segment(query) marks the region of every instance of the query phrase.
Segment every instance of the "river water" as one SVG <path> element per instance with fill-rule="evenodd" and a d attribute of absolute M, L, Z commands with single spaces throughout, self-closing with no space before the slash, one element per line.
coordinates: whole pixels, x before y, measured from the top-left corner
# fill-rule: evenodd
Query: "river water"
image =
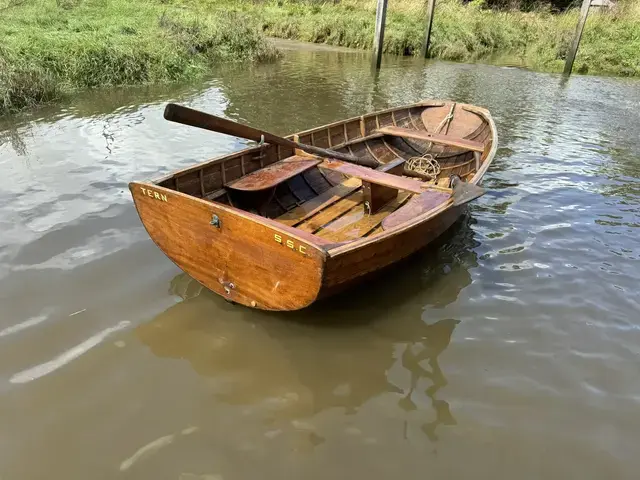
<path fill-rule="evenodd" d="M 386 58 L 379 78 L 372 78 L 366 53 L 285 44 L 285 58 L 272 65 L 223 67 L 207 82 L 177 87 L 135 88 L 84 93 L 67 103 L 3 121 L 0 138 L 0 479 L 79 479 L 407 479 L 635 479 L 640 468 L 637 441 L 640 431 L 640 239 L 640 81 L 574 75 L 571 79 L 512 68 Z M 175 101 L 284 134 L 424 98 L 446 98 L 490 108 L 499 130 L 499 151 L 483 185 L 489 190 L 445 238 L 377 280 L 297 314 L 265 313 L 230 305 L 183 274 L 151 243 L 138 218 L 126 186 L 129 181 L 146 179 L 244 146 L 241 140 L 165 122 L 161 115 L 166 102 Z"/>

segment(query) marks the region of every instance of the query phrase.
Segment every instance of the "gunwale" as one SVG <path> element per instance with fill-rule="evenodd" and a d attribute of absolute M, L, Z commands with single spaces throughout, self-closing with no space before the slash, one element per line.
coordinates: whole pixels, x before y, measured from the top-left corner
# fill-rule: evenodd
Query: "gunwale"
<path fill-rule="evenodd" d="M 394 107 L 340 120 L 287 135 L 285 138 L 297 140 L 301 137 L 359 120 L 361 128 L 361 136 L 347 141 L 334 147 L 340 150 L 378 138 L 384 139 L 385 135 L 381 133 L 372 133 L 364 136 L 364 123 L 366 119 L 376 118 L 376 124 L 379 116 L 401 110 L 408 110 L 418 107 L 441 107 L 447 105 L 449 101 L 437 100 L 424 100 L 413 104 Z M 450 208 L 453 203 L 449 201 L 380 233 L 354 240 L 350 240 L 333 243 L 333 248 L 326 250 L 330 256 L 338 255 L 395 235 L 424 222 Z M 495 123 L 489 111 L 482 107 L 464 103 L 456 103 L 459 108 L 480 115 L 488 124 L 490 132 L 490 149 L 482 154 L 483 158 L 480 169 L 476 171 L 468 183 L 478 184 L 491 164 L 497 150 L 498 138 Z M 158 187 L 161 183 L 173 178 L 178 178 L 192 172 L 258 151 L 260 147 L 256 146 L 250 146 L 243 149 L 213 157 L 206 160 L 150 180 L 148 181 Z M 451 192 L 450 188 L 440 187 L 436 184 L 429 187 L 436 190 Z M 295 150 L 294 155 L 314 157 L 300 150 Z M 311 233 L 317 240 L 317 246 L 324 244 L 323 239 Z M 238 212 L 250 213 L 242 209 L 224 205 Z M 469 135 L 471 139 L 483 127 L 479 127 Z M 259 215 L 254 217 L 272 220 Z M 297 230 L 297 227 L 289 227 Z M 460 166 L 455 165 L 449 168 Z M 451 154 L 455 156 L 460 154 Z"/>

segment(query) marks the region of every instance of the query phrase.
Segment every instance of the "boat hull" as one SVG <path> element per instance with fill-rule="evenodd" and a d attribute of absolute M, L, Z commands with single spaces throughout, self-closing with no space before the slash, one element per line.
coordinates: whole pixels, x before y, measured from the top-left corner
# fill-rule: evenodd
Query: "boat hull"
<path fill-rule="evenodd" d="M 445 201 L 425 200 L 400 206 L 397 191 L 409 191 L 417 197 L 423 195 L 422 186 L 415 190 L 416 181 L 386 177 L 397 173 L 378 171 L 377 184 L 370 171 L 363 173 L 361 169 L 340 169 L 325 161 L 309 169 L 304 152 L 279 145 L 260 144 L 182 169 L 148 183 L 132 182 L 129 186 L 140 218 L 152 240 L 177 266 L 204 286 L 228 300 L 251 308 L 284 311 L 304 309 L 318 299 L 331 296 L 412 255 L 446 232 L 466 209 L 449 196 Z M 470 105 L 430 100 L 348 119 L 295 134 L 289 138 L 300 143 L 331 149 L 388 166 L 401 159 L 411 161 L 427 153 L 437 156 L 440 173 L 428 190 L 453 195 L 453 190 L 448 180 L 454 175 L 468 184 L 480 184 L 496 153 L 498 139 L 494 122 L 487 110 Z M 291 163 L 293 158 L 301 170 L 293 178 L 288 170 L 280 178 L 275 174 L 284 170 L 270 166 Z M 271 171 L 256 184 L 253 172 Z M 443 118 L 452 120 L 439 136 Z M 363 210 L 348 215 L 357 206 Z M 429 133 L 443 138 L 424 137 Z M 377 211 L 387 215 L 375 217 Z"/>
<path fill-rule="evenodd" d="M 202 200 L 151 184 L 132 182 L 130 188 L 139 216 L 149 235 L 160 250 L 181 269 L 207 288 L 232 302 L 264 310 L 292 311 L 307 307 L 320 298 L 331 296 L 362 281 L 369 275 L 395 263 L 423 248 L 453 225 L 462 212 L 462 207 L 448 209 L 409 228 L 357 245 L 316 245 L 293 229 L 289 229 L 267 219 Z"/>
<path fill-rule="evenodd" d="M 152 184 L 132 182 L 129 186 L 140 218 L 149 235 L 157 246 L 180 268 L 206 287 L 230 301 L 251 307 L 268 310 L 298 310 L 311 304 L 318 296 L 321 287 L 326 257 L 326 251 L 305 239 L 301 232 L 294 231 L 262 217 L 196 198 Z"/>
<path fill-rule="evenodd" d="M 345 249 L 339 247 L 329 251 L 329 256 L 323 274 L 323 282 L 319 297 L 328 297 L 359 283 L 372 274 L 392 265 L 424 248 L 448 230 L 458 219 L 462 215 L 465 206 L 450 208 L 409 228 L 385 236 L 383 235 L 373 241 L 365 242 L 361 245 Z"/>

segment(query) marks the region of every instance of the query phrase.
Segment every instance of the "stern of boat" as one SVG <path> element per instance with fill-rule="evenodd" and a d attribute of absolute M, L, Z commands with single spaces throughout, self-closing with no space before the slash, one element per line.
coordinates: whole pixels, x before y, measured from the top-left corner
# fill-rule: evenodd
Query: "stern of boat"
<path fill-rule="evenodd" d="M 326 252 L 309 238 L 265 218 L 224 205 L 208 201 L 150 183 L 131 182 L 129 186 L 139 216 L 152 240 L 177 266 L 206 287 L 230 301 L 254 308 L 269 310 L 296 310 L 306 307 L 317 298 L 322 282 Z"/>

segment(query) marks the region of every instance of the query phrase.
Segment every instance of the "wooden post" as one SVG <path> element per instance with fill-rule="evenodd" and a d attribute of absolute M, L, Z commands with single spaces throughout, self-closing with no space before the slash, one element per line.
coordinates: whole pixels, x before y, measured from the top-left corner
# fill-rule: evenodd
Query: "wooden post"
<path fill-rule="evenodd" d="M 376 20 L 372 62 L 372 68 L 377 71 L 380 67 L 382 58 L 384 34 L 386 18 L 386 13 L 388 0 L 377 0 Z"/>
<path fill-rule="evenodd" d="M 434 12 L 435 6 L 435 0 L 428 0 L 427 11 L 427 25 L 426 34 L 422 49 L 421 54 L 423 58 L 428 58 L 429 53 L 430 39 L 431 32 Z"/>
<path fill-rule="evenodd" d="M 591 0 L 583 0 L 580 12 L 580 17 L 576 29 L 572 45 L 567 56 L 564 71 L 564 75 L 570 75 L 572 71 L 573 65 L 587 18 L 589 10 L 591 4 Z"/>

